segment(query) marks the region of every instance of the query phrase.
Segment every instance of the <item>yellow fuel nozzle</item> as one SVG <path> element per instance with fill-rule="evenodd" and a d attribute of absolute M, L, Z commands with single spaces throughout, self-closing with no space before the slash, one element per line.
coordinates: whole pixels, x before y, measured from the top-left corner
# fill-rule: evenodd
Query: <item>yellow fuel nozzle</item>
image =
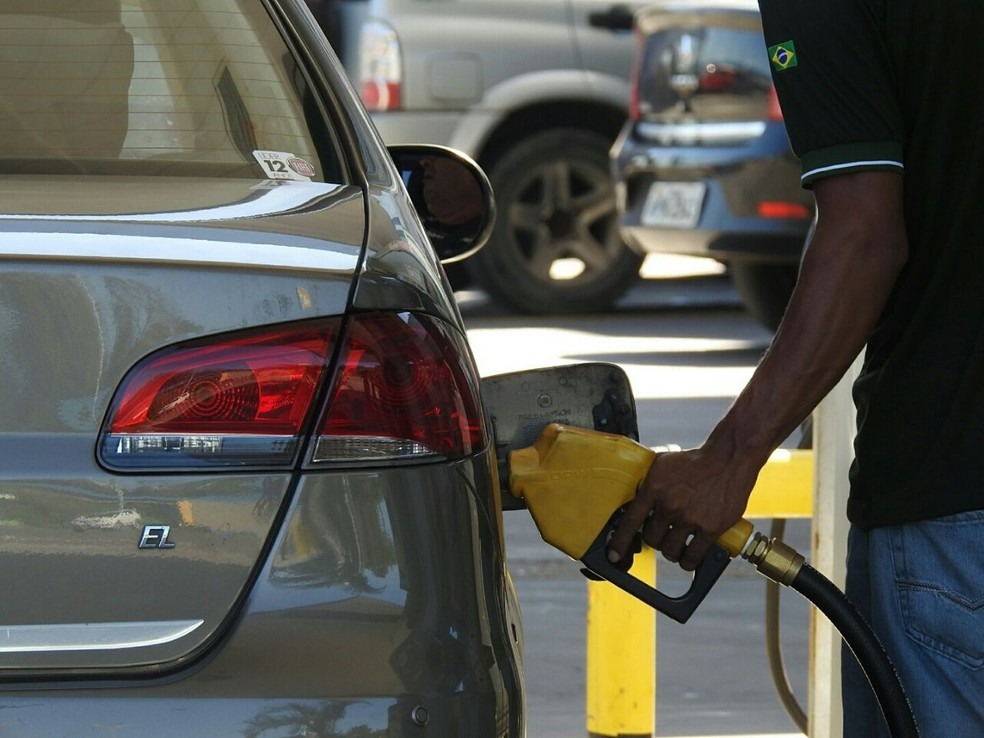
<path fill-rule="evenodd" d="M 512 451 L 509 455 L 509 489 L 514 496 L 523 498 L 543 539 L 574 559 L 580 560 L 595 574 L 615 584 L 681 622 L 685 622 L 730 561 L 741 553 L 754 528 L 744 518 L 722 535 L 697 570 L 690 590 L 680 598 L 669 597 L 650 587 L 607 560 L 606 539 L 616 523 L 618 510 L 633 499 L 656 456 L 656 452 L 625 436 L 552 423 L 546 426 L 533 446 Z"/>
<path fill-rule="evenodd" d="M 655 452 L 627 437 L 552 423 L 546 426 L 533 446 L 513 451 L 509 455 L 509 487 L 512 495 L 524 498 L 543 539 L 575 559 L 581 558 L 615 511 L 633 498 L 639 483 L 645 476 L 655 457 Z"/>
<path fill-rule="evenodd" d="M 514 496 L 524 498 L 544 540 L 577 560 L 581 557 L 616 510 L 633 499 L 656 456 L 655 451 L 625 436 L 552 423 L 546 426 L 533 446 L 512 451 L 509 456 L 510 475 L 509 488 Z M 743 519 L 717 539 L 717 543 L 735 557 L 741 553 L 753 530 L 752 524 Z"/>

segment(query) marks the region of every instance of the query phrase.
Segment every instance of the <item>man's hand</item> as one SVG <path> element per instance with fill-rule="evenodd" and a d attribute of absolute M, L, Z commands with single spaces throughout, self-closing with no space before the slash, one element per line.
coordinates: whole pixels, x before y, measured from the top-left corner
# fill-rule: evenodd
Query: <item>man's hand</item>
<path fill-rule="evenodd" d="M 619 559 L 625 555 L 635 533 L 641 530 L 643 541 L 661 552 L 668 561 L 678 562 L 683 569 L 693 572 L 717 538 L 741 518 L 759 469 L 742 460 L 735 460 L 705 448 L 657 455 L 633 502 L 628 505 L 609 543 L 609 557 Z"/>

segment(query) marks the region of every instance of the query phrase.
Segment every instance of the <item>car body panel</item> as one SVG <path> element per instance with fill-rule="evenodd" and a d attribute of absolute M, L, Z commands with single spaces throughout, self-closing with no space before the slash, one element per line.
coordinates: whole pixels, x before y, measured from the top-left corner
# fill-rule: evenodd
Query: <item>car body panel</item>
<path fill-rule="evenodd" d="M 480 462 L 466 461 L 453 466 L 427 465 L 412 469 L 307 475 L 294 495 L 281 533 L 273 543 L 238 618 L 221 633 L 221 647 L 172 673 L 127 684 L 40 684 L 1 693 L 0 733 L 7 736 L 46 734 L 60 724 L 76 726 L 113 724 L 118 737 L 145 735 L 148 724 L 180 725 L 182 736 L 259 735 L 261 725 L 272 731 L 303 718 L 318 735 L 344 736 L 361 724 L 381 735 L 408 734 L 425 714 L 428 731 L 451 736 L 522 735 L 501 694 L 519 690 L 520 671 L 501 667 L 510 661 L 496 634 L 507 625 L 498 534 L 486 501 L 476 497 L 476 487 L 489 483 L 492 470 Z M 207 505 L 195 510 L 200 525 L 224 525 L 226 511 Z M 93 685 L 105 694 L 90 700 Z"/>
<path fill-rule="evenodd" d="M 447 320 L 456 325 L 461 326 L 459 311 L 437 257 L 418 218 L 393 212 L 393 200 L 403 187 L 394 183 L 385 187 L 369 186 L 369 203 L 377 205 L 369 208 L 367 227 L 371 235 L 366 246 L 366 253 L 353 295 L 353 309 L 419 309 Z"/>
<path fill-rule="evenodd" d="M 7 632 L 4 668 L 130 667 L 171 661 L 199 649 L 229 615 L 251 575 L 291 483 L 289 473 L 244 477 L 116 476 L 98 468 L 92 449 L 114 392 L 128 370 L 143 357 L 163 347 L 191 338 L 257 325 L 345 313 L 366 230 L 363 197 L 357 188 L 307 184 L 252 189 L 244 183 L 122 180 L 97 189 L 87 180 L 69 178 L 45 189 L 55 199 L 83 190 L 103 195 L 90 208 L 86 197 L 74 199 L 75 212 L 55 219 L 19 213 L 4 223 L 4 268 L 0 276 L 0 304 L 8 319 L 0 343 L 6 390 L 0 398 L 0 464 L 5 471 L 3 567 L 9 595 L 0 600 L 0 622 L 13 629 L 47 624 L 44 633 Z M 191 633 L 163 644 L 127 645 L 127 638 L 107 655 L 92 627 L 61 644 L 57 628 L 122 621 L 127 623 L 170 622 L 201 623 Z M 171 525 L 173 551 L 137 550 L 144 525 Z M 138 189 L 165 212 L 120 214 L 126 189 Z M 38 195 L 31 178 L 8 186 L 13 207 Z M 45 473 L 50 439 L 57 439 L 57 473 Z M 86 598 L 51 597 L 86 581 Z M 203 507 L 223 511 L 205 525 L 193 510 Z M 318 238 L 328 218 L 341 243 Z M 210 582 L 196 597 L 187 587 L 192 580 Z M 182 201 L 200 203 L 193 211 L 175 210 Z M 36 588 L 37 581 L 50 582 L 51 588 Z"/>

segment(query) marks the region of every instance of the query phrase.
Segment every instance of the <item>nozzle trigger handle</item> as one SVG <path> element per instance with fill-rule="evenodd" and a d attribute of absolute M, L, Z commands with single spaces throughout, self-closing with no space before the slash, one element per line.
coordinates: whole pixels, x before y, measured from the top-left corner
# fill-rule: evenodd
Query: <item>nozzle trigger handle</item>
<path fill-rule="evenodd" d="M 663 593 L 634 576 L 621 566 L 609 561 L 607 555 L 608 541 L 621 514 L 617 513 L 582 557 L 581 561 L 589 571 L 606 580 L 680 623 L 685 623 L 697 608 L 720 577 L 731 561 L 730 552 L 714 543 L 696 569 L 692 583 L 687 592 L 677 597 L 672 597 Z"/>

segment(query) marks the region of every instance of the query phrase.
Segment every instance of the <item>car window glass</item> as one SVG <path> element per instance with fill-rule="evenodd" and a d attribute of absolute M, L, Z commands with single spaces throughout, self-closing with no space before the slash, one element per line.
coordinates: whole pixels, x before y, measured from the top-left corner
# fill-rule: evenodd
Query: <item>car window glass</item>
<path fill-rule="evenodd" d="M 755 101 L 767 95 L 771 85 L 768 59 L 761 33 L 743 29 L 710 26 L 701 28 L 691 27 L 671 28 L 649 36 L 644 47 L 639 85 L 640 103 L 646 114 L 694 112 L 735 117 L 760 117 L 762 105 Z M 694 111 L 681 107 L 681 99 L 688 99 Z"/>
<path fill-rule="evenodd" d="M 244 177 L 277 180 L 338 181 L 340 160 L 302 72 L 262 3 L 251 0 L 52 0 L 46 2 L 6 1 L 0 11 L 0 173 L 74 173 Z"/>

